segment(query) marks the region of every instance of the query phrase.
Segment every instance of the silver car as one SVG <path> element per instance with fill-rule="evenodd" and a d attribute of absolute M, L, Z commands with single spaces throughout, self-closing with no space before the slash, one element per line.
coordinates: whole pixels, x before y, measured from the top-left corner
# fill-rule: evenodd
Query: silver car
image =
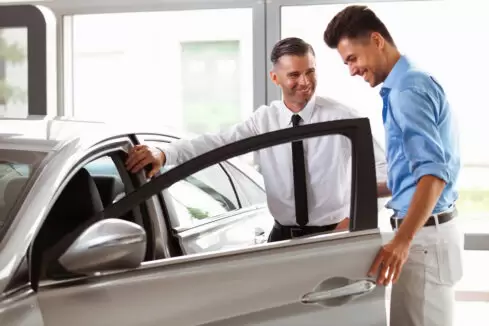
<path fill-rule="evenodd" d="M 168 167 L 150 181 L 143 174 L 129 174 L 124 165 L 127 151 L 136 144 L 164 147 L 178 136 L 169 131 L 165 134 L 132 128 L 111 128 L 103 124 L 44 119 L 34 120 L 0 120 L 0 312 L 0 325 L 65 326 L 100 325 L 265 325 L 269 326 L 326 325 L 344 326 L 387 325 L 385 287 L 375 285 L 374 279 L 365 275 L 383 241 L 378 227 L 375 171 L 370 126 L 367 119 L 335 121 L 285 129 L 243 140 L 206 153 L 178 166 Z M 265 192 L 259 174 L 250 166 L 240 163 L 237 157 L 273 146 L 280 146 L 297 139 L 332 136 L 338 134 L 349 137 L 353 146 L 351 223 L 349 232 L 332 233 L 273 243 L 265 243 L 273 221 L 267 209 Z"/>

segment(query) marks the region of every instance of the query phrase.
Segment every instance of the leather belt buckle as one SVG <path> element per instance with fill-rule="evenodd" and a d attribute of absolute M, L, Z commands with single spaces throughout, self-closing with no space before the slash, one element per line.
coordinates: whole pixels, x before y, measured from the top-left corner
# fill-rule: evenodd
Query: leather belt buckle
<path fill-rule="evenodd" d="M 398 218 L 394 217 L 391 217 L 390 219 L 390 223 L 393 230 L 394 230 L 398 229 L 400 224 L 401 224 L 402 220 Z"/>
<path fill-rule="evenodd" d="M 304 235 L 304 232 L 302 228 L 298 227 L 290 227 L 290 234 L 292 238 L 295 238 L 300 237 Z"/>

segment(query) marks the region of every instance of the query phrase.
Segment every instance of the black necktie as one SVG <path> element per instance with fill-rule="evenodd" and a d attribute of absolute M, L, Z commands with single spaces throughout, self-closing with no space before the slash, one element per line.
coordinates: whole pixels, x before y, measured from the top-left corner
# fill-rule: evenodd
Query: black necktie
<path fill-rule="evenodd" d="M 292 157 L 293 167 L 294 189 L 296 216 L 297 225 L 301 226 L 305 226 L 308 222 L 307 188 L 306 187 L 306 173 L 304 156 L 303 141 L 293 141 L 292 144 Z M 292 117 L 292 123 L 294 127 L 299 125 L 301 118 L 299 115 L 295 114 Z"/>

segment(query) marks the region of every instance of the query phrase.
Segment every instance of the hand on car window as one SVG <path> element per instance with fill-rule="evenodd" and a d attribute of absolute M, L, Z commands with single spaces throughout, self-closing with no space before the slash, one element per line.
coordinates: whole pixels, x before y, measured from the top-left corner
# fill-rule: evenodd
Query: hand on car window
<path fill-rule="evenodd" d="M 128 158 L 126 161 L 126 166 L 127 170 L 133 173 L 137 173 L 143 169 L 144 167 L 148 166 L 152 169 L 147 173 L 147 177 L 151 178 L 159 171 L 164 164 L 166 159 L 164 153 L 160 150 L 156 148 L 149 147 L 145 145 L 137 145 L 131 149 L 128 154 Z"/>

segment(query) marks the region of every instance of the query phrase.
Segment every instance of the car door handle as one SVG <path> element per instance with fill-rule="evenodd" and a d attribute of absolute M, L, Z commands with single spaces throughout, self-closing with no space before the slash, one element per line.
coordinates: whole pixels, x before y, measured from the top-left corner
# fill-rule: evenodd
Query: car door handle
<path fill-rule="evenodd" d="M 317 303 L 332 299 L 347 297 L 364 294 L 371 292 L 376 286 L 375 282 L 368 280 L 362 280 L 345 286 L 323 291 L 316 291 L 305 294 L 302 298 L 301 301 L 306 304 Z"/>
<path fill-rule="evenodd" d="M 258 227 L 256 227 L 254 231 L 254 244 L 261 244 L 267 242 L 267 238 L 265 236 L 265 232 L 262 228 Z"/>

